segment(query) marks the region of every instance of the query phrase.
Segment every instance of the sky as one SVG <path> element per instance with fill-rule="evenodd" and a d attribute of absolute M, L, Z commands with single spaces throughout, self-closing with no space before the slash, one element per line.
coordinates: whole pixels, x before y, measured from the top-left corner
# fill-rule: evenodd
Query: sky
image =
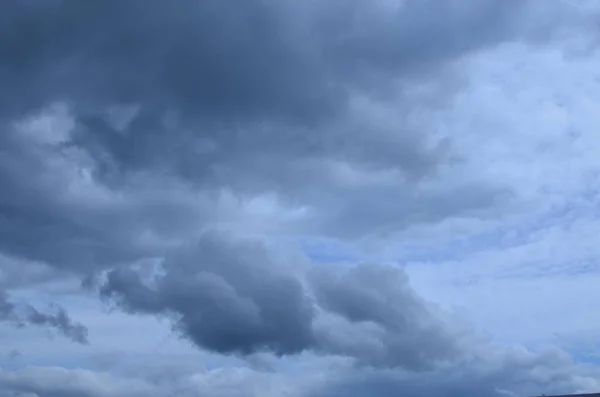
<path fill-rule="evenodd" d="M 0 8 L 0 397 L 339 397 L 512 397 L 600 391 L 600 317 L 595 315 L 600 296 L 600 189 L 600 0 L 89 0 L 2 0 Z"/>

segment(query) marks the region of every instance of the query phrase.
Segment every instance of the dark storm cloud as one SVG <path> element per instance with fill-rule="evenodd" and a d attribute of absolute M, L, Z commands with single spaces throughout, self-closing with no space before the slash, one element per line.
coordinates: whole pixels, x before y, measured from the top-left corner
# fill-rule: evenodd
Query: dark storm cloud
<path fill-rule="evenodd" d="M 417 127 L 405 124 L 405 116 L 428 102 L 412 95 L 411 86 L 425 79 L 436 87 L 429 96 L 437 98 L 447 96 L 447 78 L 433 73 L 467 52 L 519 36 L 522 7 L 511 1 L 426 2 L 409 1 L 398 7 L 366 1 L 293 2 L 181 0 L 173 4 L 158 0 L 57 1 L 7 1 L 0 3 L 0 179 L 0 250 L 10 255 L 83 272 L 164 253 L 160 244 L 141 243 L 141 236 L 151 234 L 157 240 L 178 240 L 196 225 L 211 221 L 218 190 L 225 188 L 241 199 L 272 191 L 287 204 L 308 206 L 312 213 L 295 229 L 353 238 L 384 229 L 404 228 L 414 222 L 429 222 L 493 205 L 501 192 L 493 186 L 453 186 L 431 194 L 413 195 L 410 182 L 431 174 L 446 161 L 447 151 Z M 14 125 L 42 117 L 59 102 L 68 109 L 59 116 L 73 123 L 59 143 L 41 144 L 35 140 L 52 133 L 29 127 L 36 139 L 24 138 Z M 351 187 L 336 174 L 340 166 L 367 175 L 381 171 L 399 173 L 386 186 L 372 190 L 361 185 Z M 117 196 L 113 201 L 73 195 L 72 173 L 90 172 L 91 184 Z M 391 105 L 393 120 L 384 120 L 372 109 L 398 81 L 400 103 Z M 190 184 L 201 191 L 204 199 L 192 206 L 170 179 Z M 465 202 L 463 189 L 473 190 Z"/>
<path fill-rule="evenodd" d="M 384 6 L 361 0 L 295 3 L 287 1 L 246 1 L 180 0 L 173 7 L 159 0 L 95 1 L 89 2 L 45 0 L 37 2 L 10 0 L 2 3 L 1 13 L 2 39 L 0 46 L 3 62 L 0 78 L 9 84 L 2 94 L 4 112 L 20 113 L 55 100 L 77 100 L 85 108 L 123 102 L 140 104 L 149 109 L 175 108 L 201 115 L 271 118 L 314 119 L 337 108 L 339 80 L 351 85 L 363 75 L 384 70 L 396 74 L 408 65 L 428 65 L 434 67 L 466 51 L 513 36 L 520 2 L 468 1 L 407 1 L 402 7 Z"/>
<path fill-rule="evenodd" d="M 25 100 L 27 92 L 44 101 L 61 100 L 82 100 L 84 108 L 123 102 L 140 103 L 145 106 L 173 107 L 229 116 L 233 114 L 270 116 L 279 108 L 283 114 L 296 114 L 321 112 L 322 90 L 306 89 L 323 84 L 311 73 L 313 69 L 293 38 L 285 3 L 280 6 L 273 2 L 247 1 L 220 2 L 208 0 L 180 0 L 174 7 L 157 0 L 97 1 L 83 3 L 69 0 L 33 2 L 9 1 L 2 4 L 3 32 L 2 50 L 5 60 L 4 77 L 12 79 L 14 88 L 28 88 L 22 96 Z M 27 81 L 31 76 L 38 78 L 34 81 Z"/>
<path fill-rule="evenodd" d="M 47 1 L 37 2 L 3 1 L 0 80 L 6 83 L 0 101 L 7 117 L 25 114 L 57 101 L 64 101 L 74 107 L 79 126 L 72 142 L 92 152 L 105 172 L 144 168 L 167 169 L 202 182 L 221 177 L 214 169 L 253 165 L 264 171 L 257 162 L 258 155 L 277 161 L 326 156 L 363 164 L 377 162 L 386 148 L 391 153 L 384 166 L 400 166 L 408 172 L 419 172 L 433 161 L 417 139 L 380 142 L 370 135 L 370 145 L 378 145 L 377 155 L 365 157 L 361 137 L 368 132 L 352 133 L 347 125 L 335 126 L 348 115 L 348 96 L 389 86 L 397 78 L 411 80 L 426 70 L 437 70 L 461 54 L 519 33 L 513 26 L 519 2 L 470 1 L 465 4 L 450 1 L 434 2 L 410 1 L 396 9 L 364 1 L 295 4 L 291 2 L 181 0 L 174 6 L 158 0 L 98 1 Z M 108 114 L 111 106 L 127 104 L 139 107 L 131 123 L 121 132 L 110 124 Z M 370 81 L 377 76 L 385 76 L 384 81 Z"/>
<path fill-rule="evenodd" d="M 428 305 L 413 293 L 402 270 L 382 265 L 363 265 L 347 269 L 313 269 L 308 285 L 294 274 L 292 264 L 280 261 L 263 246 L 252 240 L 236 240 L 224 234 L 212 232 L 205 235 L 194 247 L 167 259 L 164 264 L 164 275 L 145 281 L 138 271 L 122 269 L 112 270 L 102 288 L 103 296 L 113 298 L 127 312 L 174 316 L 177 331 L 201 348 L 227 354 L 234 353 L 243 355 L 263 351 L 281 355 L 297 354 L 304 351 L 353 357 L 360 363 L 380 367 L 402 367 L 414 370 L 430 369 L 441 361 L 452 361 L 456 356 L 460 337 L 432 315 Z M 372 324 L 372 328 L 363 328 L 364 324 Z"/>
<path fill-rule="evenodd" d="M 281 264 L 275 262 L 264 248 L 251 242 L 239 242 L 231 241 L 222 235 L 210 233 L 200 240 L 197 245 L 168 259 L 164 264 L 165 275 L 158 278 L 155 287 L 145 285 L 137 272 L 122 269 L 111 271 L 102 291 L 105 295 L 115 297 L 127 311 L 154 314 L 173 312 L 177 317 L 177 329 L 200 347 L 223 353 L 237 353 L 246 354 L 264 349 L 280 355 L 298 353 L 314 344 L 311 326 L 313 311 L 299 281 L 286 271 Z"/>
<path fill-rule="evenodd" d="M 55 314 L 41 312 L 37 309 L 27 304 L 17 304 L 11 301 L 6 292 L 0 290 L 0 321 L 6 322 L 15 326 L 20 327 L 32 325 L 37 326 L 46 326 L 52 328 L 73 341 L 82 344 L 87 344 L 87 339 L 88 331 L 86 327 L 73 321 L 62 307 L 55 306 Z"/>

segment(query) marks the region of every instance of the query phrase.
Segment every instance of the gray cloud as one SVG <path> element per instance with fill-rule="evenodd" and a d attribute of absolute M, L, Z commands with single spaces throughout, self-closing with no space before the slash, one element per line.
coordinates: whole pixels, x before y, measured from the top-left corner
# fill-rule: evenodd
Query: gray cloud
<path fill-rule="evenodd" d="M 69 370 L 61 368 L 45 368 L 31 367 L 12 372 L 4 371 L 0 372 L 0 397 L 30 396 L 41 397 L 98 397 L 102 396 L 119 397 L 127 395 L 136 396 L 148 395 L 153 396 L 166 396 L 166 393 L 158 393 L 159 390 L 153 390 L 149 384 L 140 387 L 140 382 L 121 382 L 115 385 L 115 380 L 108 376 L 104 376 L 87 371 L 75 370 Z M 154 394 L 142 394 L 152 391 Z"/>
<path fill-rule="evenodd" d="M 82 344 L 87 344 L 88 331 L 86 327 L 72 320 L 69 316 L 64 308 L 55 305 L 56 310 L 56 314 L 44 313 L 32 306 L 27 304 L 16 304 L 10 300 L 8 294 L 4 291 L 0 290 L 0 321 L 6 322 L 18 327 L 31 326 L 46 326 L 57 330 L 59 333 L 75 342 Z"/>
<path fill-rule="evenodd" d="M 0 6 L 1 95 L 0 179 L 4 188 L 0 194 L 0 249 L 8 254 L 50 264 L 69 271 L 88 272 L 165 253 L 163 241 L 182 239 L 199 223 L 214 222 L 215 207 L 223 188 L 242 201 L 263 193 L 273 193 L 286 205 L 307 207 L 310 211 L 301 221 L 292 222 L 292 231 L 355 238 L 455 216 L 471 216 L 506 199 L 503 189 L 484 182 L 475 185 L 461 180 L 445 181 L 439 189 L 424 189 L 413 181 L 434 175 L 450 159 L 448 146 L 431 138 L 422 122 L 409 121 L 414 110 L 425 108 L 461 87 L 446 67 L 466 53 L 507 40 L 520 39 L 528 22 L 528 9 L 513 2 L 405 2 L 400 8 L 363 1 L 314 3 L 241 1 L 227 2 L 183 0 L 174 8 L 159 0 L 86 2 L 62 1 L 27 2 L 8 0 Z M 75 175 L 84 171 L 89 179 L 85 198 L 73 193 Z M 63 123 L 46 130 L 32 121 L 53 117 Z M 63 130 L 64 137 L 48 144 L 47 139 L 56 130 Z M 49 115 L 58 102 L 68 110 Z M 378 185 L 369 182 L 380 173 L 386 175 Z M 141 241 L 143 235 L 154 235 L 154 242 Z"/>
<path fill-rule="evenodd" d="M 298 353 L 314 344 L 311 326 L 313 311 L 300 282 L 277 263 L 264 248 L 251 242 L 234 242 L 219 234 L 206 234 L 195 246 L 168 258 L 163 265 L 165 274 L 154 281 L 155 287 L 144 284 L 139 273 L 132 270 L 119 269 L 111 271 L 102 289 L 103 295 L 115 297 L 128 311 L 155 314 L 172 312 L 177 316 L 177 329 L 199 346 L 223 353 L 237 353 L 246 354 L 264 349 L 280 354 Z"/>
<path fill-rule="evenodd" d="M 9 300 L 8 296 L 5 291 L 0 291 L 0 318 L 4 321 L 12 321 L 16 318 L 15 309 L 15 305 Z"/>
<path fill-rule="evenodd" d="M 320 269 L 312 275 L 312 288 L 315 293 L 317 302 L 322 310 L 347 320 L 338 325 L 327 323 L 328 327 L 321 326 L 319 330 L 320 341 L 326 351 L 343 355 L 356 356 L 361 363 L 377 367 L 402 367 L 415 370 L 429 370 L 441 361 L 453 361 L 460 353 L 460 334 L 447 324 L 434 316 L 433 309 L 421 297 L 417 296 L 408 283 L 408 279 L 402 270 L 387 265 L 373 264 L 363 264 L 347 269 Z M 363 326 L 363 333 L 352 330 L 358 326 Z"/>
<path fill-rule="evenodd" d="M 86 273 L 93 270 L 154 255 L 161 252 L 162 244 L 160 236 L 166 234 L 170 237 L 186 232 L 185 225 L 196 225 L 195 217 L 201 218 L 203 213 L 193 208 L 202 202 L 196 195 L 192 204 L 180 184 L 160 181 L 154 177 L 152 185 L 140 178 L 133 185 L 116 192 L 84 177 L 91 158 L 76 150 L 62 150 L 59 143 L 45 143 L 44 134 L 65 132 L 61 123 L 68 123 L 68 116 L 61 111 L 50 111 L 27 122 L 48 121 L 52 128 L 39 130 L 28 125 L 11 128 L 3 133 L 0 149 L 0 175 L 4 188 L 0 194 L 0 248 L 8 257 L 0 266 L 5 278 L 19 279 L 17 266 L 10 265 L 13 258 L 25 258 L 32 262 L 27 268 L 32 269 L 40 264 L 48 264 L 59 269 Z M 149 242 L 143 240 L 147 230 L 151 230 Z"/>
<path fill-rule="evenodd" d="M 88 331 L 86 327 L 80 324 L 73 322 L 64 309 L 59 307 L 56 314 L 52 314 L 42 313 L 33 307 L 29 307 L 25 319 L 29 323 L 33 325 L 43 326 L 46 325 L 55 328 L 61 332 L 62 334 L 76 342 L 83 344 L 87 344 L 87 339 Z"/>
<path fill-rule="evenodd" d="M 235 397 L 241 395 L 272 395 L 267 393 L 278 392 L 285 396 L 285 388 L 281 382 L 271 379 L 263 374 L 243 370 L 227 372 L 221 374 L 199 373 L 194 373 L 192 377 L 178 377 L 162 382 L 156 382 L 147 377 L 122 377 L 109 374 L 82 370 L 70 370 L 62 368 L 30 367 L 15 371 L 0 371 L 0 397 L 26 396 L 51 397 L 65 396 L 70 397 L 105 397 L 146 396 L 151 397 L 194 396 Z"/>
<path fill-rule="evenodd" d="M 410 172 L 420 170 L 433 160 L 415 140 L 380 141 L 369 133 L 369 142 L 379 154 L 375 157 L 363 152 L 364 131 L 352 132 L 335 120 L 347 116 L 348 94 L 355 89 L 357 77 L 389 71 L 394 76 L 402 76 L 404 64 L 436 66 L 472 48 L 513 35 L 510 13 L 518 11 L 510 3 L 484 2 L 473 8 L 445 3 L 444 23 L 436 25 L 426 3 L 412 2 L 392 13 L 363 1 L 295 5 L 291 2 L 271 3 L 240 1 L 224 4 L 208 1 L 182 0 L 177 8 L 166 7 L 163 2 L 152 0 L 82 4 L 72 1 L 34 4 L 11 1 L 3 3 L 3 39 L 1 46 L 5 61 L 0 80 L 7 82 L 2 102 L 10 117 L 23 116 L 60 100 L 72 104 L 79 125 L 71 142 L 93 153 L 101 171 L 145 168 L 166 169 L 204 182 L 223 183 L 219 169 L 242 171 L 251 164 L 253 172 L 268 171 L 258 161 L 259 154 L 280 162 L 322 156 L 368 164 L 385 157 L 385 165 L 398 165 Z M 139 108 L 123 132 L 111 124 L 110 109 L 125 103 Z M 382 150 L 389 151 L 390 155 L 381 157 Z M 422 30 L 425 24 L 435 29 Z M 315 129 L 316 119 L 322 127 Z M 17 92 L 20 100 L 12 100 Z M 284 183 L 281 176 L 275 182 Z"/>
<path fill-rule="evenodd" d="M 110 1 L 81 4 L 75 1 L 28 3 L 10 0 L 2 4 L 3 39 L 0 45 L 5 65 L 0 78 L 11 83 L 3 93 L 3 110 L 19 113 L 55 100 L 78 100 L 83 109 L 114 103 L 126 102 L 139 103 L 149 109 L 180 108 L 185 111 L 229 118 L 234 113 L 238 118 L 279 116 L 296 120 L 313 120 L 338 108 L 340 83 L 353 84 L 355 80 L 372 72 L 391 71 L 395 76 L 400 68 L 410 65 L 437 65 L 469 50 L 515 36 L 519 31 L 512 26 L 518 15 L 518 2 L 471 2 L 459 5 L 451 1 L 441 3 L 409 1 L 401 7 L 385 9 L 372 3 L 362 1 L 295 4 L 291 2 L 268 3 L 256 1 L 219 2 L 184 0 L 175 7 L 166 7 L 162 1 Z M 20 101 L 9 101 L 12 92 L 20 92 Z"/>
<path fill-rule="evenodd" d="M 31 367 L 13 371 L 0 370 L 0 390 L 8 396 L 33 394 L 41 397 L 60 396 L 118 397 L 125 396 L 143 396 L 157 397 L 177 395 L 184 396 L 232 397 L 245 396 L 325 397 L 340 396 L 360 397 L 373 395 L 382 396 L 400 395 L 440 397 L 449 396 L 474 397 L 478 396 L 491 397 L 570 393 L 591 391 L 597 384 L 598 371 L 571 363 L 569 356 L 559 350 L 553 349 L 534 352 L 523 349 L 505 350 L 490 349 L 487 356 L 450 370 L 428 372 L 417 375 L 403 372 L 376 369 L 354 368 L 328 369 L 317 377 L 309 376 L 286 378 L 278 374 L 257 372 L 244 368 L 210 371 L 198 371 L 157 381 L 152 377 L 151 373 L 125 376 L 89 371 L 58 368 Z"/>
<path fill-rule="evenodd" d="M 79 125 L 71 142 L 93 153 L 102 180 L 118 181 L 123 171 L 149 168 L 173 173 L 203 185 L 233 185 L 238 192 L 254 192 L 275 189 L 285 196 L 305 195 L 304 190 L 316 190 L 332 182 L 319 176 L 324 160 L 344 161 L 360 169 L 396 168 L 409 175 L 421 175 L 436 168 L 439 152 L 428 149 L 426 136 L 409 131 L 408 125 L 361 125 L 353 116 L 352 97 L 390 86 L 390 81 L 399 78 L 408 85 L 426 69 L 440 70 L 446 62 L 484 44 L 512 37 L 518 32 L 511 27 L 511 14 L 519 11 L 514 3 L 485 2 L 473 8 L 447 3 L 442 24 L 428 12 L 429 5 L 414 1 L 393 12 L 364 1 L 315 3 L 299 6 L 288 3 L 235 2 L 221 5 L 208 1 L 184 1 L 177 9 L 167 8 L 160 2 L 130 2 L 99 7 L 74 7 L 78 20 L 69 36 L 82 38 L 63 50 L 70 54 L 86 53 L 69 68 L 68 81 L 94 81 L 93 87 L 76 87 L 77 104 L 92 102 L 89 108 L 75 110 Z M 119 132 L 110 121 L 109 106 L 125 103 L 139 108 L 126 128 Z M 406 89 L 404 95 L 411 99 L 411 109 L 421 106 Z M 364 77 L 379 77 L 381 81 L 362 82 Z M 42 44 L 51 39 L 53 31 L 45 33 Z M 97 26 L 110 26 L 110 31 L 97 32 Z M 443 87 L 431 95 L 444 95 Z M 401 109 L 398 119 L 410 109 Z M 290 185 L 290 179 L 304 183 Z"/>
<path fill-rule="evenodd" d="M 0 353 L 0 358 L 1 358 L 10 362 L 10 361 L 14 361 L 22 357 L 22 355 L 18 350 L 14 349 L 4 353 Z"/>
<path fill-rule="evenodd" d="M 181 0 L 175 5 L 160 0 L 42 1 L 7 0 L 0 2 L 0 214 L 1 285 L 32 283 L 66 275 L 86 276 L 108 272 L 100 293 L 127 313 L 169 317 L 178 333 L 202 350 L 244 356 L 266 351 L 280 358 L 302 355 L 349 358 L 354 367 L 320 380 L 315 387 L 287 393 L 317 397 L 389 394 L 487 396 L 517 392 L 561 392 L 587 388 L 595 374 L 573 365 L 561 353 L 515 354 L 480 345 L 414 293 L 401 269 L 374 264 L 345 268 L 305 268 L 255 242 L 200 231 L 217 224 L 260 234 L 267 221 L 243 206 L 265 195 L 274 199 L 257 212 L 266 213 L 300 209 L 300 217 L 283 221 L 276 233 L 354 239 L 453 218 L 481 218 L 510 202 L 510 191 L 494 182 L 456 171 L 453 144 L 431 133 L 430 114 L 465 86 L 456 64 L 467 55 L 509 41 L 540 39 L 563 14 L 564 3 L 555 2 L 548 18 L 531 14 L 547 1 L 398 1 L 398 6 L 365 0 L 296 2 Z M 169 395 L 174 388 L 194 395 L 194 387 L 132 381 L 118 384 L 92 373 L 40 368 L 0 373 L 0 387 L 10 395 L 73 396 Z M 47 314 L 27 305 L 17 305 L 0 292 L 0 320 L 16 325 L 50 326 L 80 344 L 86 342 L 87 329 L 71 320 L 63 309 Z M 246 395 L 250 383 L 233 383 L 239 388 L 205 389 L 207 396 Z M 155 274 L 138 269 L 143 260 L 161 260 L 161 268 Z"/>
<path fill-rule="evenodd" d="M 443 361 L 452 361 L 457 357 L 461 336 L 433 315 L 432 308 L 412 291 L 401 269 L 380 265 L 362 265 L 348 269 L 314 268 L 307 282 L 302 280 L 301 267 L 283 261 L 256 241 L 233 239 L 225 234 L 210 231 L 193 247 L 177 253 L 163 263 L 161 275 L 146 280 L 138 271 L 123 268 L 110 271 L 100 290 L 105 297 L 111 297 L 127 312 L 174 316 L 175 328 L 199 347 L 225 354 L 235 353 L 243 355 L 263 351 L 281 355 L 297 354 L 304 351 L 353 357 L 360 363 L 380 367 L 402 367 L 414 370 L 430 369 Z"/>
<path fill-rule="evenodd" d="M 416 375 L 398 371 L 387 371 L 362 369 L 358 370 L 343 371 L 329 378 L 306 395 L 313 397 L 382 395 L 408 395 L 417 397 L 434 396 L 480 396 L 484 397 L 554 395 L 591 392 L 597 390 L 598 369 L 584 365 L 574 364 L 571 356 L 557 348 L 551 348 L 533 351 L 521 347 L 505 348 L 486 346 L 480 355 L 469 360 L 458 366 L 437 371 L 426 372 Z"/>

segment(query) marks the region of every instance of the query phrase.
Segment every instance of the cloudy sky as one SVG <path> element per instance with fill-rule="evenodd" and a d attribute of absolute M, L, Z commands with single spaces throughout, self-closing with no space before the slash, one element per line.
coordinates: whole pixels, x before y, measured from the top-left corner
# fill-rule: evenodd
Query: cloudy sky
<path fill-rule="evenodd" d="M 600 262 L 600 131 L 600 0 L 2 0 L 0 8 L 0 397 L 264 397 L 406 396 L 411 397 L 505 397 L 600 391 Z"/>

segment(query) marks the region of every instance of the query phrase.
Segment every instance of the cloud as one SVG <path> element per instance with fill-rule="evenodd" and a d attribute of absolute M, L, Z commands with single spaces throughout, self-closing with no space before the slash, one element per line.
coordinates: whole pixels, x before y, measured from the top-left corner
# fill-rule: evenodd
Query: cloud
<path fill-rule="evenodd" d="M 434 368 L 442 361 L 453 362 L 460 353 L 461 335 L 458 328 L 452 329 L 453 325 L 446 323 L 435 315 L 436 310 L 419 296 L 412 289 L 404 272 L 396 267 L 378 264 L 361 264 L 348 269 L 320 269 L 314 272 L 312 288 L 315 294 L 317 303 L 322 310 L 344 320 L 337 328 L 334 321 L 321 329 L 323 339 L 320 343 L 325 351 L 348 356 L 356 356 L 361 363 L 377 367 L 400 367 L 418 371 Z M 363 332 L 357 332 L 357 328 L 363 328 Z"/>
<path fill-rule="evenodd" d="M 315 391 L 307 395 L 320 397 L 341 395 L 358 396 L 376 394 L 381 396 L 400 394 L 416 396 L 439 396 L 458 395 L 467 397 L 472 396 L 535 395 L 547 394 L 548 395 L 578 392 L 592 392 L 598 389 L 597 369 L 573 364 L 570 357 L 560 350 L 550 349 L 535 352 L 520 348 L 495 350 L 489 347 L 486 353 L 487 357 L 480 357 L 475 361 L 448 370 L 429 372 L 417 376 L 396 371 L 351 370 L 329 378 L 325 383 L 318 386 Z"/>
<path fill-rule="evenodd" d="M 62 368 L 38 368 L 32 367 L 16 371 L 3 371 L 0 375 L 0 383 L 1 387 L 0 396 L 4 397 L 23 396 L 56 397 L 61 396 L 73 397 L 78 396 L 88 396 L 92 397 L 107 396 L 114 397 L 127 395 L 140 396 L 151 391 L 150 385 L 139 382 L 113 379 L 105 374 L 96 374 L 90 371 L 76 370 L 69 370 Z"/>
<path fill-rule="evenodd" d="M 485 217 L 488 210 L 511 200 L 506 186 L 451 170 L 454 145 L 436 135 L 427 115 L 464 88 L 465 81 L 452 65 L 463 57 L 506 41 L 528 40 L 531 30 L 548 22 L 533 16 L 531 7 L 511 2 L 435 2 L 441 15 L 429 12 L 432 2 L 407 1 L 397 5 L 362 1 L 315 3 L 239 1 L 232 3 L 186 0 L 174 9 L 156 0 L 108 1 L 96 4 L 48 1 L 40 3 L 3 2 L 1 54 L 5 54 L 0 72 L 2 121 L 0 174 L 5 193 L 0 196 L 0 248 L 6 254 L 85 274 L 119 264 L 163 255 L 168 246 L 186 239 L 207 223 L 248 223 L 245 203 L 268 194 L 286 211 L 298 211 L 298 217 L 272 228 L 261 219 L 253 223 L 272 232 L 358 239 L 457 217 Z M 241 212 L 244 222 L 230 217 Z"/>
<path fill-rule="evenodd" d="M 114 299 L 126 312 L 171 316 L 178 331 L 199 347 L 224 354 L 246 355 L 264 351 L 278 355 L 298 354 L 304 351 L 352 357 L 360 364 L 381 367 L 401 367 L 417 371 L 433 368 L 443 361 L 453 361 L 459 353 L 462 336 L 459 331 L 434 315 L 434 308 L 414 293 L 401 269 L 386 265 L 366 264 L 348 268 L 312 268 L 308 277 L 303 276 L 303 264 L 287 263 L 257 241 L 235 238 L 230 235 L 212 231 L 207 233 L 192 247 L 167 258 L 156 276 L 148 278 L 134 269 L 117 269 L 109 272 L 101 289 L 102 296 Z"/>
<path fill-rule="evenodd" d="M 257 372 L 244 368 L 235 368 L 224 370 L 201 371 L 160 382 L 156 382 L 144 376 L 128 378 L 103 372 L 80 370 L 73 370 L 57 367 L 29 367 L 16 371 L 0 371 L 0 397 L 25 396 L 36 396 L 43 397 L 66 396 L 112 397 L 133 396 L 166 397 L 174 395 L 187 396 L 200 395 L 213 397 L 235 397 L 243 395 L 258 396 L 296 396 L 293 385 L 287 385 L 277 376 Z"/>
<path fill-rule="evenodd" d="M 132 270 L 118 269 L 109 272 L 101 292 L 106 296 L 114 296 L 127 311 L 156 314 L 172 312 L 177 315 L 177 329 L 199 346 L 223 353 L 239 353 L 246 354 L 262 349 L 267 349 L 277 354 L 287 354 L 298 353 L 313 344 L 310 326 L 313 315 L 313 310 L 298 280 L 286 272 L 284 267 L 273 260 L 262 247 L 251 242 L 236 242 L 219 235 L 207 234 L 194 246 L 169 258 L 162 266 L 165 275 L 155 277 L 154 288 L 144 284 L 139 273 Z"/>
<path fill-rule="evenodd" d="M 40 326 L 47 326 L 55 329 L 68 338 L 80 344 L 87 344 L 87 337 L 88 331 L 86 327 L 73 321 L 63 307 L 56 307 L 58 313 L 54 314 L 44 313 L 30 305 L 16 304 L 10 301 L 8 296 L 5 291 L 0 290 L 0 321 L 7 322 L 16 326 L 21 327 L 29 325 Z"/>
<path fill-rule="evenodd" d="M 42 313 L 30 306 L 26 318 L 27 322 L 33 325 L 48 325 L 57 329 L 64 335 L 76 342 L 83 344 L 87 344 L 87 330 L 83 325 L 75 323 L 70 319 L 66 311 L 62 308 L 58 308 L 58 313 L 54 315 Z"/>
<path fill-rule="evenodd" d="M 400 6 L 377 4 L 360 1 L 296 4 L 292 2 L 268 3 L 256 1 L 219 4 L 215 2 L 186 0 L 175 9 L 167 7 L 160 1 L 143 2 L 132 0 L 124 3 L 115 1 L 84 5 L 73 2 L 46 2 L 34 5 L 11 1 L 3 4 L 3 52 L 8 55 L 1 77 L 11 83 L 3 94 L 4 112 L 20 113 L 56 100 L 77 100 L 84 108 L 122 102 L 140 102 L 141 106 L 180 108 L 186 112 L 200 110 L 211 117 L 237 114 L 239 118 L 281 116 L 285 118 L 313 120 L 338 108 L 340 83 L 351 84 L 371 72 L 391 71 L 406 65 L 437 65 L 464 52 L 516 36 L 511 13 L 518 13 L 518 3 L 472 2 L 462 5 L 448 0 L 441 4 L 444 20 L 429 12 L 432 3 L 409 1 Z M 22 101 L 11 102 L 9 92 L 19 92 Z"/>
<path fill-rule="evenodd" d="M 423 121 L 412 121 L 411 110 L 426 107 L 429 99 L 451 95 L 453 78 L 443 72 L 452 60 L 481 47 L 520 36 L 511 15 L 521 10 L 512 3 L 482 2 L 471 8 L 449 1 L 443 4 L 445 18 L 441 22 L 428 12 L 429 3 L 411 1 L 397 7 L 362 1 L 317 3 L 238 1 L 231 3 L 185 0 L 175 10 L 156 0 L 85 4 L 49 1 L 36 5 L 13 1 L 3 4 L 3 40 L 0 44 L 5 60 L 2 70 L 3 148 L 3 178 L 13 194 L 3 198 L 4 251 L 46 262 L 105 265 L 146 255 L 153 249 L 129 239 L 143 228 L 158 234 L 190 219 L 179 205 L 198 192 L 169 195 L 140 214 L 141 203 L 129 204 L 131 189 L 150 188 L 172 189 L 174 184 L 191 183 L 202 188 L 207 208 L 197 209 L 197 222 L 206 222 L 222 189 L 228 189 L 243 201 L 264 193 L 273 193 L 287 206 L 304 206 L 312 211 L 294 228 L 302 232 L 320 232 L 356 238 L 364 234 L 452 216 L 467 216 L 473 208 L 481 209 L 494 204 L 503 189 L 486 184 L 466 186 L 461 180 L 415 194 L 411 181 L 432 173 L 447 160 L 442 144 L 424 133 Z M 371 92 L 392 88 L 401 98 L 391 101 L 379 99 Z M 363 188 L 379 176 L 381 180 L 367 197 Z M 471 201 L 462 203 L 465 189 L 474 190 Z M 53 119 L 51 127 L 42 131 L 40 119 Z M 372 208 L 364 217 L 349 216 L 363 211 Z M 81 200 L 103 200 L 86 206 Z M 66 255 L 72 245 L 82 248 Z M 163 210 L 176 219 L 161 217 Z M 74 185 L 87 195 L 75 194 Z M 56 185 L 66 190 L 57 196 Z M 112 228 L 117 218 L 122 227 Z M 328 212 L 344 201 L 335 213 Z"/>
<path fill-rule="evenodd" d="M 93 179 L 93 159 L 78 149 L 65 149 L 61 146 L 72 131 L 73 116 L 65 106 L 56 105 L 7 127 L 2 136 L 3 141 L 0 174 L 5 188 L 0 199 L 0 246 L 7 259 L 2 265 L 2 271 L 15 282 L 18 278 L 19 267 L 12 263 L 19 259 L 31 262 L 25 268 L 31 270 L 40 264 L 64 271 L 84 274 L 116 264 L 156 255 L 179 233 L 185 233 L 185 224 L 196 227 L 196 218 L 203 219 L 202 211 L 197 209 L 200 198 L 175 181 L 160 182 L 160 178 L 152 178 L 152 183 L 140 178 L 123 190 L 115 191 Z"/>
<path fill-rule="evenodd" d="M 19 359 L 22 355 L 18 350 L 14 349 L 10 350 L 10 351 L 0 354 L 0 358 L 4 359 L 5 360 L 11 361 Z"/>
<path fill-rule="evenodd" d="M 596 30 L 600 10 L 595 0 L 572 2 L 466 0 L 328 1 L 182 0 L 175 7 L 160 0 L 36 1 L 8 0 L 0 3 L 0 317 L 9 330 L 7 336 L 25 357 L 0 369 L 0 389 L 9 395 L 52 396 L 191 395 L 224 396 L 251 395 L 311 397 L 376 394 L 491 396 L 547 394 L 598 389 L 598 368 L 557 347 L 533 349 L 548 340 L 541 333 L 560 317 L 575 339 L 597 326 L 588 316 L 595 277 L 577 278 L 573 272 L 597 273 L 593 237 L 597 228 L 596 110 L 598 106 Z M 205 369 L 158 371 L 164 357 L 154 351 L 144 364 L 123 374 L 116 364 L 98 372 L 88 354 L 132 359 L 128 354 L 145 348 L 162 329 L 152 319 L 165 320 L 180 338 L 178 349 L 194 349 Z M 64 308 L 88 324 L 93 351 L 85 354 L 78 346 L 30 340 L 21 325 L 48 327 L 81 344 L 87 342 L 87 328 L 71 319 Z M 96 296 L 78 288 L 81 280 L 119 311 L 104 315 Z M 50 312 L 13 300 L 21 292 L 25 302 L 60 301 Z M 472 328 L 454 316 L 454 306 L 468 306 Z M 345 263 L 328 263 L 327 254 L 351 245 L 337 256 Z M 491 329 L 496 342 L 481 337 L 480 329 Z M 590 299 L 573 295 L 586 290 Z M 518 315 L 513 307 L 531 309 Z"/>
<path fill-rule="evenodd" d="M 152 397 L 178 395 L 186 396 L 203 395 L 211 397 L 263 396 L 301 396 L 320 397 L 346 395 L 350 396 L 383 395 L 445 396 L 450 395 L 472 396 L 533 395 L 569 392 L 586 392 L 598 387 L 598 370 L 572 363 L 565 353 L 555 349 L 548 349 L 535 352 L 520 348 L 487 351 L 489 356 L 450 370 L 428 372 L 417 375 L 403 372 L 377 369 L 354 368 L 344 365 L 324 370 L 319 375 L 307 374 L 292 376 L 261 372 L 242 367 L 235 367 L 192 371 L 170 377 L 152 378 L 152 372 L 139 372 L 136 376 L 57 367 L 27 367 L 17 370 L 0 370 L 0 388 L 8 396 L 30 393 L 39 396 L 106 396 L 113 397 L 145 395 Z"/>
<path fill-rule="evenodd" d="M 0 292 L 0 318 L 6 321 L 7 320 L 11 320 L 16 317 L 15 316 L 14 310 L 15 308 L 14 304 L 8 300 L 6 293 L 3 290 L 1 294 Z"/>

